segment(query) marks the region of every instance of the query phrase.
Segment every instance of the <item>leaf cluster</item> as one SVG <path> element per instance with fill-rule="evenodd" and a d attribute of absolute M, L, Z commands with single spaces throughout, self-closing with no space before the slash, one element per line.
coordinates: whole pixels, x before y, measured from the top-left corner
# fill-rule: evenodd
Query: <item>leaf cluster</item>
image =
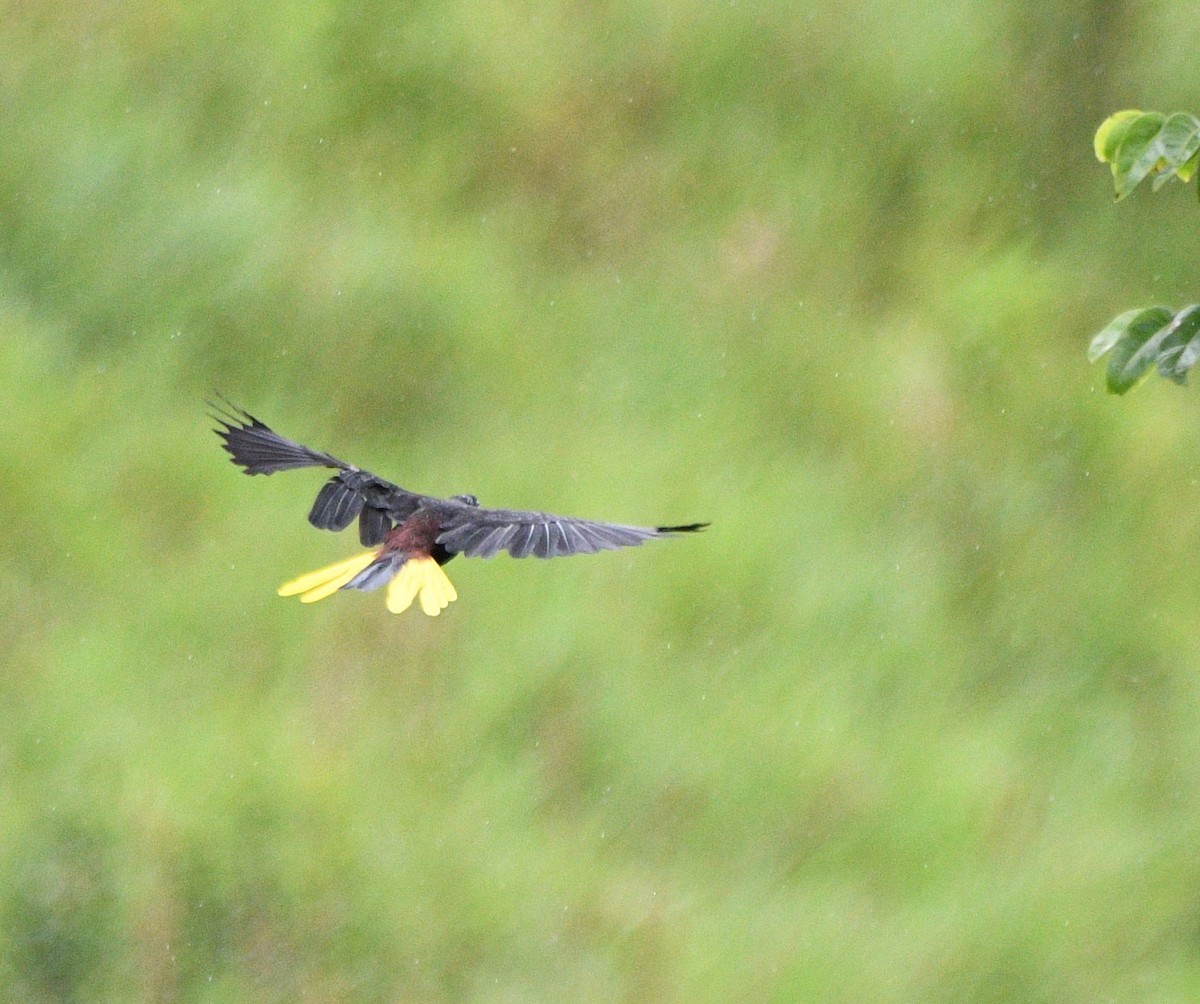
<path fill-rule="evenodd" d="M 1111 393 L 1123 394 L 1137 385 L 1154 369 L 1176 383 L 1185 384 L 1188 371 L 1200 360 L 1200 304 L 1192 304 L 1176 312 L 1165 306 L 1137 308 L 1121 313 L 1094 337 L 1089 347 L 1089 361 L 1094 362 L 1109 353 L 1106 386 Z M 1155 192 L 1173 176 L 1186 183 L 1195 176 L 1200 155 L 1200 119 L 1185 112 L 1166 114 L 1124 109 L 1102 122 L 1093 139 L 1096 158 L 1111 165 L 1117 201 L 1122 199 L 1148 178 Z"/>
<path fill-rule="evenodd" d="M 1200 304 L 1192 304 L 1177 312 L 1163 306 L 1132 309 L 1119 315 L 1094 337 L 1089 347 L 1089 361 L 1094 362 L 1110 351 L 1106 381 L 1110 393 L 1122 394 L 1136 386 L 1155 367 L 1162 376 L 1181 384 L 1186 383 L 1186 374 L 1200 359 Z"/>
<path fill-rule="evenodd" d="M 1195 176 L 1200 149 L 1200 120 L 1188 113 L 1177 112 L 1167 116 L 1160 113 L 1126 110 L 1115 113 L 1102 123 L 1094 136 L 1094 148 L 1097 159 L 1111 166 L 1117 200 L 1121 200 L 1143 181 L 1150 177 L 1154 192 L 1174 176 L 1187 183 Z"/>

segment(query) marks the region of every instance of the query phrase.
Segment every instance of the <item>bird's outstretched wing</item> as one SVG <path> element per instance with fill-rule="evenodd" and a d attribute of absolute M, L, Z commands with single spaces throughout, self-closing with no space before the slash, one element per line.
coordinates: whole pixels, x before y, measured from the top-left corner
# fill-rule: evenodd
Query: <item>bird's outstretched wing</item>
<path fill-rule="evenodd" d="M 340 532 L 358 517 L 360 541 L 367 546 L 379 545 L 394 523 L 403 522 L 427 500 L 425 496 L 409 492 L 381 478 L 330 455 L 310 448 L 281 436 L 252 415 L 228 402 L 210 403 L 211 417 L 220 425 L 215 430 L 234 463 L 250 475 L 268 475 L 280 471 L 310 467 L 334 468 L 338 472 L 320 489 L 308 519 L 317 528 Z"/>
<path fill-rule="evenodd" d="M 650 539 L 701 530 L 709 524 L 703 523 L 657 527 L 638 527 L 561 517 L 539 512 L 481 508 L 459 504 L 452 507 L 444 503 L 437 508 L 442 530 L 436 542 L 451 553 L 472 557 L 489 558 L 505 549 L 514 558 L 532 556 L 543 558 L 586 554 L 640 544 Z"/>

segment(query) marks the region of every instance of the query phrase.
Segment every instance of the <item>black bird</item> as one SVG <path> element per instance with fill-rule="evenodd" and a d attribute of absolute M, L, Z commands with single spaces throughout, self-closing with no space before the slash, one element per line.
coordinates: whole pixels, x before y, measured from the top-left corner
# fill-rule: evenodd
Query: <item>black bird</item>
<path fill-rule="evenodd" d="M 702 523 L 647 528 L 560 517 L 540 512 L 483 508 L 472 494 L 443 499 L 410 492 L 353 465 L 280 436 L 251 414 L 227 402 L 210 405 L 217 432 L 233 462 L 251 476 L 307 467 L 326 467 L 337 471 L 320 489 L 308 518 L 318 528 L 340 532 L 358 518 L 360 542 L 373 549 L 296 578 L 278 587 L 280 596 L 298 595 L 306 603 L 318 601 L 343 588 L 370 591 L 387 585 L 387 607 L 394 613 L 404 612 L 419 595 L 422 611 L 436 617 L 458 594 L 440 566 L 456 555 L 488 558 L 505 549 L 511 556 L 549 558 L 634 546 L 653 538 L 698 531 L 709 525 Z"/>

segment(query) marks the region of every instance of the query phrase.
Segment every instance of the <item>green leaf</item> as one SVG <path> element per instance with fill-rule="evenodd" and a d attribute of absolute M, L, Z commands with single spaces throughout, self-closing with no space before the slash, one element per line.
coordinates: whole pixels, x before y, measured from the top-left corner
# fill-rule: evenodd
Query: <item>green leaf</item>
<path fill-rule="evenodd" d="M 1176 363 L 1173 378 L 1177 378 L 1178 382 L 1183 382 L 1187 372 L 1200 361 L 1200 334 L 1196 334 L 1188 343 L 1180 354 Z"/>
<path fill-rule="evenodd" d="M 1108 117 L 1097 130 L 1094 139 L 1094 149 L 1097 159 L 1103 163 L 1109 163 L 1113 161 L 1117 149 L 1126 129 L 1133 120 L 1144 114 L 1139 110 L 1122 110 Z"/>
<path fill-rule="evenodd" d="M 1124 394 L 1138 384 L 1149 372 L 1154 365 L 1162 341 L 1168 334 L 1172 313 L 1167 307 L 1156 306 L 1138 311 L 1120 334 L 1112 348 L 1107 371 L 1107 387 L 1111 393 Z"/>
<path fill-rule="evenodd" d="M 1114 346 L 1118 340 L 1126 331 L 1136 318 L 1146 312 L 1147 308 L 1136 308 L 1125 312 L 1114 319 L 1092 339 L 1088 351 L 1088 361 L 1094 363 Z"/>
<path fill-rule="evenodd" d="M 1153 187 L 1155 191 L 1174 175 L 1186 183 L 1196 170 L 1196 156 L 1200 149 L 1200 120 L 1190 114 L 1178 112 L 1168 117 L 1161 129 L 1158 138 L 1163 162 L 1158 174 L 1154 180 Z"/>
<path fill-rule="evenodd" d="M 1187 372 L 1200 356 L 1200 304 L 1193 304 L 1178 312 L 1166 328 L 1166 335 L 1159 346 L 1157 369 L 1162 376 L 1181 384 L 1186 383 Z"/>
<path fill-rule="evenodd" d="M 1129 123 L 1118 145 L 1112 167 L 1117 199 L 1125 198 L 1148 174 L 1160 167 L 1165 157 L 1159 133 L 1165 120 L 1160 113 L 1147 113 Z"/>

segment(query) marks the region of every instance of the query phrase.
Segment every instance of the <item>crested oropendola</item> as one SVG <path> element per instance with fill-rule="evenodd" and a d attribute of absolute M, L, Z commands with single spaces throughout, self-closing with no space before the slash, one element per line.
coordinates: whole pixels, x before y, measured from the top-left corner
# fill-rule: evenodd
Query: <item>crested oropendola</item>
<path fill-rule="evenodd" d="M 423 612 L 436 617 L 458 594 L 440 567 L 456 555 L 487 558 L 504 550 L 514 557 L 550 558 L 634 546 L 653 538 L 698 531 L 709 525 L 702 523 L 647 528 L 560 517 L 540 512 L 483 508 L 473 495 L 458 495 L 445 499 L 410 492 L 364 470 L 280 436 L 251 414 L 225 401 L 224 407 L 212 403 L 212 418 L 221 425 L 216 430 L 232 460 L 250 476 L 306 467 L 328 467 L 337 471 L 320 489 L 308 517 L 316 528 L 340 532 L 358 518 L 360 542 L 370 550 L 288 581 L 277 590 L 283 596 L 298 595 L 303 603 L 315 602 L 342 588 L 370 591 L 387 585 L 387 609 L 400 614 L 418 598 Z"/>

